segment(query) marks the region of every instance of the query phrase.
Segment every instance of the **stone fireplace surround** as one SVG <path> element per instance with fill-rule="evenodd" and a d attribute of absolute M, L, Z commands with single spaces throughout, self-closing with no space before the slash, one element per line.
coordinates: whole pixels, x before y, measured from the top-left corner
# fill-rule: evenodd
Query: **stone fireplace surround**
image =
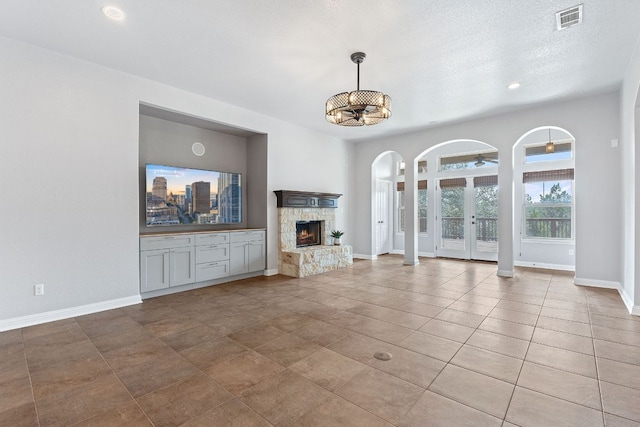
<path fill-rule="evenodd" d="M 348 245 L 334 246 L 330 237 L 331 231 L 335 229 L 335 209 L 339 195 L 334 195 L 335 202 L 332 207 L 316 207 L 323 204 L 322 200 L 317 198 L 324 193 L 313 193 L 295 192 L 296 198 L 296 204 L 303 204 L 301 197 L 309 195 L 308 207 L 287 207 L 286 194 L 292 192 L 279 191 L 278 209 L 279 267 L 279 273 L 285 275 L 293 277 L 304 277 L 349 266 L 353 264 L 352 247 Z M 321 245 L 296 248 L 296 221 L 323 221 L 322 230 Z"/>

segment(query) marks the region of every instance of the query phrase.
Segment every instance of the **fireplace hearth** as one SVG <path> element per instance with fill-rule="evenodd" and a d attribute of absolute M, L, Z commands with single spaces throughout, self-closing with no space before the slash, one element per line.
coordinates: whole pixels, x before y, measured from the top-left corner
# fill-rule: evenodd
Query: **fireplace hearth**
<path fill-rule="evenodd" d="M 336 216 L 337 200 L 341 194 L 280 190 L 275 192 L 277 198 L 278 216 L 278 237 L 279 241 L 278 272 L 287 276 L 299 278 L 305 277 L 335 270 L 353 265 L 352 247 L 348 245 L 327 245 L 331 238 L 330 231 L 336 229 Z"/>
<path fill-rule="evenodd" d="M 322 221 L 296 221 L 296 248 L 318 245 L 322 245 Z"/>

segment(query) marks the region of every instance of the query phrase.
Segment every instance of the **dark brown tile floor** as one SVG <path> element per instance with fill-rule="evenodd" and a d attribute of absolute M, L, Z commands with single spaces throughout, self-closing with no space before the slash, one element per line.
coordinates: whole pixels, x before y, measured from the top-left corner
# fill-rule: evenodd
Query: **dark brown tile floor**
<path fill-rule="evenodd" d="M 299 280 L 280 276 L 247 280 L 147 300 L 141 305 L 0 333 L 0 426 L 425 426 L 625 426 L 640 425 L 640 318 L 630 316 L 616 291 L 573 286 L 570 274 L 518 268 L 515 279 L 498 279 L 495 265 L 449 260 L 422 259 L 420 266 L 403 266 L 399 256 L 385 256 L 376 261 L 358 261 L 350 268 Z M 380 361 L 372 356 L 379 351 L 392 354 L 390 361 Z"/>

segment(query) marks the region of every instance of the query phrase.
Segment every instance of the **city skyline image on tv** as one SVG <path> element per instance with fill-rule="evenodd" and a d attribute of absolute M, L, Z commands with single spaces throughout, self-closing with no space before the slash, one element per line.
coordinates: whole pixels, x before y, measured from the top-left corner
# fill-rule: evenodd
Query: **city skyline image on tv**
<path fill-rule="evenodd" d="M 146 164 L 146 226 L 160 226 L 190 224 L 196 225 L 236 223 L 242 222 L 242 203 L 241 174 L 154 164 Z"/>

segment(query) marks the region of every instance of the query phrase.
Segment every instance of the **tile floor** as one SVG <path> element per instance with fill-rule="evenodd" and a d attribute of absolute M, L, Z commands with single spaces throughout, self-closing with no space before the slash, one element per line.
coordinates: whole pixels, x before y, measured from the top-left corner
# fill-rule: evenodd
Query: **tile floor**
<path fill-rule="evenodd" d="M 403 266 L 399 256 L 385 256 L 376 261 L 357 261 L 351 268 L 298 280 L 280 276 L 246 280 L 148 300 L 141 305 L 0 333 L 0 426 L 405 426 L 631 426 L 640 424 L 640 318 L 629 315 L 616 291 L 577 287 L 568 273 L 518 269 L 515 279 L 499 279 L 493 264 L 422 258 L 420 266 Z M 376 352 L 390 352 L 392 359 L 384 362 L 373 357 Z"/>

